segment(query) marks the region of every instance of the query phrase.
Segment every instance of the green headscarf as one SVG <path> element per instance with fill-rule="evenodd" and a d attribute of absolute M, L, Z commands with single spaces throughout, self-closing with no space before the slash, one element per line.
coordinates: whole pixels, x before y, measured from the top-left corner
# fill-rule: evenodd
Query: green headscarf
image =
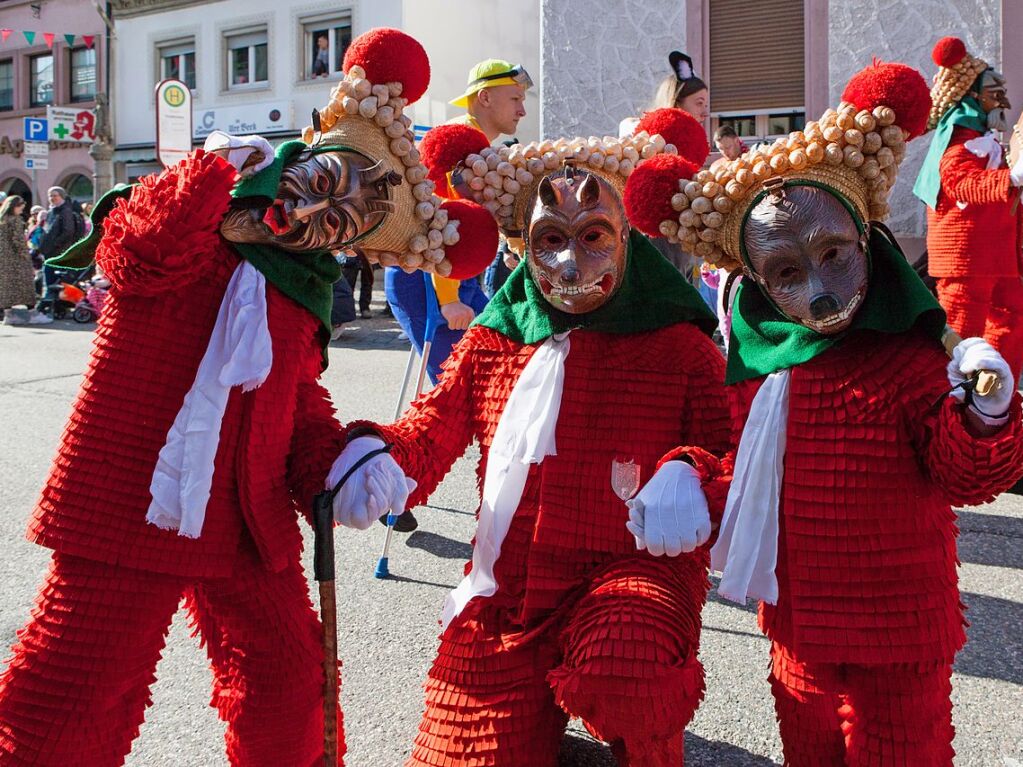
<path fill-rule="evenodd" d="M 987 130 L 987 116 L 975 98 L 966 96 L 957 105 L 946 111 L 937 124 L 929 149 L 913 188 L 913 194 L 933 210 L 936 206 L 941 184 L 940 179 L 940 162 L 950 142 L 954 129 L 959 126 L 982 133 Z"/>
<path fill-rule="evenodd" d="M 726 385 L 762 376 L 810 361 L 856 331 L 869 330 L 892 334 L 903 333 L 917 327 L 940 342 L 945 325 L 945 313 L 910 265 L 894 238 L 882 224 L 874 224 L 869 229 L 867 249 L 869 284 L 864 302 L 855 315 L 849 329 L 834 335 L 821 334 L 786 317 L 752 279 L 744 279 L 738 287 L 735 299 L 726 372 Z M 864 224 L 850 204 L 834 189 L 815 182 L 792 180 L 785 186 L 808 185 L 824 189 L 841 201 L 849 211 L 861 233 L 865 231 Z M 745 248 L 745 220 L 740 235 L 742 257 L 749 268 L 749 258 Z M 753 211 L 763 192 L 748 209 Z"/>
<path fill-rule="evenodd" d="M 628 334 L 646 332 L 681 322 L 692 322 L 709 336 L 717 325 L 717 320 L 695 288 L 658 252 L 644 235 L 633 229 L 629 237 L 625 271 L 621 286 L 611 299 L 594 311 L 579 315 L 558 311 L 545 299 L 532 277 L 525 260 L 519 264 L 474 323 L 491 328 L 520 343 L 536 344 L 555 334 L 579 328 L 606 333 Z"/>

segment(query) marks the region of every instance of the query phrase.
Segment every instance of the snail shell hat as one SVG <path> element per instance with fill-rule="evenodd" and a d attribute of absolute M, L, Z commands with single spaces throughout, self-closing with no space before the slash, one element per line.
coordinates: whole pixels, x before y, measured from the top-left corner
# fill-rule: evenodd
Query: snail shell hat
<path fill-rule="evenodd" d="M 963 41 L 958 38 L 949 36 L 943 38 L 936 43 L 932 51 L 932 59 L 938 67 L 931 90 L 931 107 L 927 126 L 928 130 L 933 130 L 945 112 L 960 102 L 972 87 L 978 76 L 988 68 L 988 63 L 969 54 Z"/>
<path fill-rule="evenodd" d="M 483 208 L 465 201 L 446 202 L 439 197 L 414 144 L 411 118 L 404 113 L 406 107 L 423 96 L 430 81 L 430 62 L 420 42 L 397 29 L 377 28 L 358 36 L 347 49 L 343 64 L 343 79 L 332 89 L 328 105 L 314 113 L 314 125 L 306 128 L 302 138 L 313 150 L 335 147 L 356 152 L 382 165 L 382 176 L 389 176 L 387 213 L 379 225 L 349 245 L 356 246 L 372 261 L 387 266 L 399 266 L 408 271 L 417 269 L 462 279 L 480 273 L 493 258 L 496 247 L 496 229 L 492 218 Z"/>
<path fill-rule="evenodd" d="M 447 194 L 471 200 L 489 211 L 508 238 L 520 238 L 527 225 L 536 191 L 543 177 L 571 169 L 591 173 L 604 179 L 620 196 L 624 193 L 627 179 L 636 169 L 661 157 L 673 157 L 694 173 L 708 156 L 709 148 L 703 128 L 691 116 L 679 109 L 660 109 L 645 115 L 632 135 L 624 138 L 594 137 L 561 138 L 508 146 L 491 147 L 484 134 L 472 127 L 463 125 L 441 125 L 428 132 L 421 144 L 423 159 L 430 171 L 430 179 Z"/>
<path fill-rule="evenodd" d="M 863 221 L 885 219 L 889 212 L 888 197 L 906 150 L 907 141 L 925 132 L 930 105 L 927 85 L 918 71 L 904 64 L 875 62 L 849 80 L 837 109 L 828 109 L 818 120 L 807 123 L 805 128 L 730 161 L 717 163 L 713 172 L 704 169 L 692 174 L 671 158 L 641 166 L 629 178 L 625 191 L 625 205 L 631 222 L 650 236 L 664 236 L 710 264 L 731 270 L 741 266 L 740 240 L 742 224 L 762 191 L 795 180 L 824 186 L 848 200 Z"/>

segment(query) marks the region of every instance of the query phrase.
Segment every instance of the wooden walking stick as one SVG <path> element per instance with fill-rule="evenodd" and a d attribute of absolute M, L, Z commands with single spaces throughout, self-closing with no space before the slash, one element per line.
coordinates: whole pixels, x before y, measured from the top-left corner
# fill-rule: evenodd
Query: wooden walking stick
<path fill-rule="evenodd" d="M 314 537 L 314 577 L 319 585 L 320 606 L 322 633 L 324 683 L 323 692 L 324 736 L 323 767 L 336 767 L 338 754 L 338 671 L 335 566 L 333 539 L 333 501 L 338 493 L 354 472 L 375 456 L 390 451 L 392 445 L 385 445 L 364 455 L 350 468 L 333 488 L 321 492 L 314 496 L 312 514 Z"/>

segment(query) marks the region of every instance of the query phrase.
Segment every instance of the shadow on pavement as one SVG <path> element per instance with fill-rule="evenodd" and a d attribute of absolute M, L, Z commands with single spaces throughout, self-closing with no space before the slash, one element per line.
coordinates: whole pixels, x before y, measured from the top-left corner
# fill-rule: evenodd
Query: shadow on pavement
<path fill-rule="evenodd" d="M 1023 623 L 1023 604 L 1000 598 L 964 592 L 961 599 L 967 606 L 966 616 L 971 625 L 967 628 L 968 640 L 964 650 L 957 656 L 954 669 L 957 673 L 982 678 L 1002 680 L 1019 685 L 1023 684 L 1023 636 L 1018 629 Z"/>
<path fill-rule="evenodd" d="M 717 587 L 721 579 L 716 576 L 710 576 L 711 588 L 708 597 L 708 601 L 724 606 L 756 615 L 758 603 L 754 600 L 748 600 L 746 604 L 741 605 L 736 602 L 721 597 L 717 592 Z"/>
<path fill-rule="evenodd" d="M 424 551 L 438 557 L 465 561 L 472 558 L 472 546 L 468 543 L 456 540 L 434 533 L 421 530 L 416 530 L 406 540 L 406 546 Z"/>
<path fill-rule="evenodd" d="M 443 589 L 449 591 L 454 589 L 455 585 L 440 583 L 402 576 L 391 573 L 387 578 L 382 580 L 404 583 L 410 583 L 429 586 Z"/>
<path fill-rule="evenodd" d="M 741 748 L 730 744 L 708 740 L 687 731 L 685 753 L 687 767 L 775 767 L 775 762 L 767 758 L 753 754 Z M 584 733 L 569 731 L 563 739 L 559 762 L 560 767 L 617 767 L 617 762 L 604 744 L 594 740 Z"/>
<path fill-rule="evenodd" d="M 1016 517 L 981 513 L 973 511 L 962 510 L 958 513 L 961 536 L 958 543 L 959 559 L 966 563 L 1023 569 L 1023 519 Z"/>

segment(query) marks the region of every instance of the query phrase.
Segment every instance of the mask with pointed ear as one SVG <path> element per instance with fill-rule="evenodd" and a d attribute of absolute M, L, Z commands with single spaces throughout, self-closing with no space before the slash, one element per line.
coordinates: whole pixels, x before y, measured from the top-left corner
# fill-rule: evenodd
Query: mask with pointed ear
<path fill-rule="evenodd" d="M 585 314 L 604 304 L 618 289 L 625 271 L 629 228 L 621 198 L 610 184 L 596 175 L 567 168 L 564 172 L 544 177 L 538 187 L 527 232 L 528 267 L 544 298 L 557 309 L 572 314 Z"/>
<path fill-rule="evenodd" d="M 402 183 L 402 179 L 379 164 L 355 152 L 339 150 L 319 153 L 304 152 L 284 167 L 275 203 L 269 209 L 233 209 L 226 215 L 220 230 L 226 240 L 239 243 L 272 244 L 289 251 L 336 250 L 374 228 L 394 206 L 389 198 L 389 187 Z"/>
<path fill-rule="evenodd" d="M 745 228 L 745 241 L 749 262 L 744 269 L 781 312 L 789 318 L 824 335 L 832 335 L 842 332 L 850 326 L 866 295 L 869 275 L 866 235 L 860 233 L 851 214 L 835 196 L 825 190 L 808 186 L 794 186 L 785 189 L 783 196 L 767 195 L 751 212 Z"/>

